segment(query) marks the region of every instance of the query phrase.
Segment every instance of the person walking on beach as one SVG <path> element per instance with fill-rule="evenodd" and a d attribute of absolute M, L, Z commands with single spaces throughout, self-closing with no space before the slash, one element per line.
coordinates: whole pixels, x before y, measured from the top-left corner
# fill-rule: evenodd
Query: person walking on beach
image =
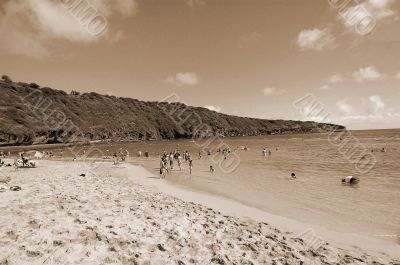
<path fill-rule="evenodd" d="M 168 171 L 168 169 L 166 167 L 166 161 L 163 157 L 160 162 L 160 179 L 166 178 L 165 177 L 166 171 Z"/>
<path fill-rule="evenodd" d="M 164 178 L 163 177 L 164 172 L 163 165 L 164 165 L 162 159 L 160 162 L 160 173 L 159 171 L 160 175 L 160 179 Z"/>

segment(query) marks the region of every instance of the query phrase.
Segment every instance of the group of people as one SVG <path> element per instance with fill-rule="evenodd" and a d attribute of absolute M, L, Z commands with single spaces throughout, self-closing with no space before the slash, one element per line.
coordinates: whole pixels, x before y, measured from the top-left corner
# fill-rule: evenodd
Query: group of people
<path fill-rule="evenodd" d="M 182 164 L 183 162 L 187 163 L 189 171 L 189 175 L 192 175 L 193 164 L 193 160 L 190 152 L 186 150 L 181 153 L 178 149 L 173 150 L 175 151 L 169 153 L 165 150 L 160 157 L 160 178 L 165 178 L 166 174 L 170 172 L 170 170 L 174 169 L 174 165 L 176 162 L 180 171 L 182 170 Z M 225 148 L 220 148 L 216 150 L 216 152 L 222 154 L 225 160 L 232 152 L 230 148 L 224 147 Z M 199 159 L 203 158 L 202 157 L 203 153 L 205 153 L 210 157 L 212 153 L 211 150 L 199 150 Z M 214 173 L 215 171 L 214 167 L 211 164 L 209 168 L 210 173 Z"/>
<path fill-rule="evenodd" d="M 150 152 L 146 151 L 145 150 L 144 155 L 147 159 L 149 157 L 149 153 Z M 138 151 L 138 152 L 137 156 L 140 157 L 142 157 L 143 154 L 142 151 Z"/>
<path fill-rule="evenodd" d="M 223 150 L 219 149 L 216 151 L 219 152 L 223 154 L 224 159 L 228 159 L 227 158 L 231 152 L 230 148 L 228 147 L 224 147 L 226 148 L 221 149 Z"/>
<path fill-rule="evenodd" d="M 120 148 L 120 149 L 114 152 L 112 156 L 114 163 L 114 165 L 118 165 L 120 161 L 125 161 L 129 156 L 129 151 L 125 149 Z M 107 151 L 108 153 L 108 150 Z"/>
<path fill-rule="evenodd" d="M 188 163 L 189 170 L 190 176 L 192 173 L 193 163 L 190 152 L 186 150 L 182 153 L 182 157 L 178 149 L 173 151 L 168 154 L 166 150 L 161 156 L 160 165 L 160 178 L 165 178 L 166 172 L 167 174 L 171 168 L 171 171 L 174 167 L 174 161 L 176 161 L 180 171 L 181 169 L 182 171 L 182 161 L 184 161 Z"/>
<path fill-rule="evenodd" d="M 272 151 L 271 150 L 267 150 L 267 148 L 264 148 L 262 152 L 262 155 L 266 158 L 268 155 L 270 159 L 272 156 Z"/>

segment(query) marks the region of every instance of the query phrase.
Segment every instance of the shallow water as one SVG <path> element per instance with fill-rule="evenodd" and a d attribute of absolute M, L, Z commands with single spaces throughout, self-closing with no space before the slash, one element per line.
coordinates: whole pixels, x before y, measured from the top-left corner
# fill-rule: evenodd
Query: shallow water
<path fill-rule="evenodd" d="M 334 231 L 355 233 L 365 235 L 393 238 L 389 236 L 400 235 L 400 130 L 378 130 L 376 131 L 359 131 L 337 136 L 343 138 L 332 143 L 329 139 L 333 138 L 323 134 L 273 136 L 259 137 L 227 138 L 221 139 L 240 157 L 240 163 L 237 169 L 230 173 L 224 173 L 223 168 L 214 162 L 223 156 L 208 156 L 204 154 L 200 160 L 198 153 L 200 149 L 196 142 L 186 140 L 108 144 L 97 145 L 103 152 L 110 154 L 122 147 L 128 149 L 131 155 L 130 161 L 144 166 L 158 175 L 159 159 L 157 155 L 165 150 L 170 151 L 176 149 L 190 151 L 194 160 L 193 174 L 190 178 L 186 163 L 180 172 L 177 168 L 167 175 L 167 181 L 179 185 L 228 197 L 265 211 L 314 225 L 318 225 Z M 358 176 L 361 180 L 357 186 L 346 186 L 341 184 L 341 178 L 350 175 Z M 357 154 L 356 159 L 350 159 L 340 151 L 355 148 L 362 151 Z M 366 163 L 371 166 L 370 170 L 363 172 L 356 168 L 356 163 Z M 139 150 L 150 152 L 150 158 L 135 157 Z M 272 150 L 272 156 L 266 158 L 262 156 L 263 146 Z M 205 147 L 215 149 L 222 142 L 218 140 Z M 209 171 L 209 165 L 214 165 L 215 171 L 212 175 Z M 297 179 L 293 180 L 289 177 L 292 172 L 296 174 Z M 249 150 L 244 152 L 240 147 L 247 146 Z M 372 163 L 370 157 L 376 158 L 376 163 Z M 360 161 L 362 155 L 366 155 L 366 159 Z M 386 147 L 386 152 L 381 152 L 382 147 Z"/>

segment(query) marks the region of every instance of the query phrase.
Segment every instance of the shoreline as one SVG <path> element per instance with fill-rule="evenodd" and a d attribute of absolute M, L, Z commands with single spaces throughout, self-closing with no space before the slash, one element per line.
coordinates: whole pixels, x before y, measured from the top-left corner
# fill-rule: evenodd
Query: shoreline
<path fill-rule="evenodd" d="M 186 264 L 195 261 L 201 264 L 219 263 L 226 264 L 235 261 L 241 264 L 248 262 L 263 264 L 286 262 L 290 264 L 348 264 L 361 264 L 376 261 L 385 264 L 395 264 L 396 254 L 386 248 L 385 254 L 369 249 L 364 238 L 359 238 L 364 244 L 357 247 L 346 245 L 343 235 L 326 236 L 325 231 L 281 217 L 275 216 L 232 200 L 217 196 L 184 189 L 163 181 L 143 167 L 125 163 L 117 167 L 108 162 L 98 163 L 99 167 L 90 172 L 83 162 L 50 161 L 42 160 L 37 169 L 2 170 L 2 174 L 11 176 L 10 185 L 22 185 L 22 191 L 0 193 L 2 214 L 0 221 L 5 224 L 0 230 L 5 236 L 0 242 L 1 253 L 6 253 L 6 257 L 0 255 L 0 264 L 37 264 L 31 261 L 49 256 L 53 259 L 71 258 L 76 260 L 82 256 L 61 255 L 65 250 L 72 254 L 82 248 L 86 249 L 93 262 L 88 264 L 99 264 L 99 260 L 117 261 L 123 264 L 144 264 L 158 260 L 164 264 Z M 169 239 L 171 230 L 184 237 Z M 191 242 L 179 242 L 183 239 L 197 239 Z M 127 242 L 135 237 L 134 246 Z M 334 238 L 341 240 L 335 242 Z M 84 177 L 79 175 L 85 173 Z"/>
<path fill-rule="evenodd" d="M 37 148 L 47 149 L 58 148 L 63 148 L 72 146 L 91 145 L 117 144 L 131 143 L 152 142 L 173 141 L 186 140 L 190 140 L 193 138 L 184 138 L 170 139 L 164 138 L 166 139 L 149 139 L 143 140 L 137 139 L 131 140 L 131 139 L 115 141 L 109 139 L 105 140 L 96 140 L 81 142 L 57 143 L 49 143 L 27 144 L 29 145 L 10 143 L 0 144 L 0 150 L 7 150 L 24 149 L 24 148 L 29 150 Z M 258 137 L 274 137 L 285 136 L 290 135 L 294 137 L 296 136 L 314 135 L 319 134 L 326 134 L 332 131 L 328 131 L 326 132 L 310 132 L 300 133 L 296 132 L 294 133 L 272 134 L 268 134 L 253 136 L 224 136 L 224 138 L 229 139 L 257 138 Z M 352 130 L 348 129 L 344 130 L 336 130 L 337 133 L 348 132 L 352 133 L 356 133 L 372 131 L 395 131 L 400 130 L 400 128 L 388 128 L 384 129 L 370 129 Z"/>
<path fill-rule="evenodd" d="M 375 237 L 343 232 L 334 231 L 324 227 L 299 221 L 267 212 L 254 206 L 235 199 L 222 194 L 214 193 L 210 191 L 201 190 L 179 184 L 169 181 L 164 181 L 153 181 L 151 184 L 162 192 L 186 201 L 190 201 L 195 203 L 199 203 L 213 208 L 230 215 L 238 217 L 247 218 L 261 222 L 267 222 L 280 229 L 285 231 L 289 231 L 296 234 L 301 234 L 307 231 L 312 231 L 318 237 L 327 241 L 332 242 L 339 246 L 344 244 L 348 247 L 357 247 L 374 252 L 383 252 L 400 258 L 400 245 L 393 240 L 389 240 Z M 130 164 L 141 167 L 150 174 L 154 175 L 156 180 L 160 180 L 156 175 L 152 173 L 150 168 L 147 168 L 134 161 Z M 149 185 L 149 183 L 140 182 L 140 178 L 135 180 L 144 185 Z"/>

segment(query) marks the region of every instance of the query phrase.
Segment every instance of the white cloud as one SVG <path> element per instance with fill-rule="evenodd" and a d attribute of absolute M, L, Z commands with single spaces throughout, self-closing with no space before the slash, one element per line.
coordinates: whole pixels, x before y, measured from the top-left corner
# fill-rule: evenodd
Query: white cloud
<path fill-rule="evenodd" d="M 337 102 L 336 105 L 338 109 L 338 115 L 335 116 L 334 123 L 343 124 L 353 129 L 380 128 L 395 128 L 400 126 L 400 113 L 392 108 L 388 108 L 380 96 L 376 95 L 372 95 L 368 97 L 361 100 L 362 103 L 359 109 L 357 111 L 353 106 L 348 104 L 346 99 Z"/>
<path fill-rule="evenodd" d="M 344 81 L 344 78 L 339 74 L 334 74 L 336 75 L 332 75 L 328 80 L 329 83 L 334 84 L 339 83 Z"/>
<path fill-rule="evenodd" d="M 327 84 L 323 84 L 320 88 L 319 86 L 319 90 L 325 91 L 330 90 L 332 89 L 331 85 L 332 85 L 343 82 L 344 81 L 344 77 L 341 76 L 343 75 L 338 74 L 334 74 L 325 81 L 326 83 Z"/>
<path fill-rule="evenodd" d="M 347 115 L 348 115 L 352 114 L 354 110 L 352 106 L 347 103 L 347 99 L 343 99 L 345 100 L 338 101 L 336 104 L 336 105 L 341 113 Z"/>
<path fill-rule="evenodd" d="M 384 110 L 385 106 L 385 105 L 381 98 L 377 95 L 373 95 L 368 98 L 371 104 L 372 109 L 372 113 L 376 114 L 377 113 Z"/>
<path fill-rule="evenodd" d="M 384 78 L 384 75 L 377 70 L 374 66 L 369 66 L 367 67 L 358 69 L 358 70 L 354 72 L 352 76 L 353 76 L 354 80 L 358 82 L 368 81 L 372 81 L 382 79 Z"/>
<path fill-rule="evenodd" d="M 124 16 L 130 16 L 138 12 L 138 3 L 134 0 L 115 0 L 111 1 L 114 2 L 114 10 Z"/>
<path fill-rule="evenodd" d="M 219 112 L 221 112 L 221 107 L 217 106 L 209 105 L 208 105 L 204 106 L 204 107 L 212 111 Z"/>
<path fill-rule="evenodd" d="M 375 15 L 378 20 L 385 19 L 383 18 L 391 17 L 397 14 L 397 12 L 395 9 L 391 8 L 395 1 L 393 0 L 369 0 L 364 4 L 366 4 L 368 9 L 369 7 L 374 16 Z"/>
<path fill-rule="evenodd" d="M 332 89 L 328 84 L 327 86 L 326 84 L 321 86 L 320 85 L 319 90 L 326 90 L 324 91 L 328 90 L 331 90 Z"/>
<path fill-rule="evenodd" d="M 397 18 L 397 12 L 393 6 L 396 0 L 366 0 L 359 3 L 359 5 L 357 1 L 351 1 L 345 4 L 340 4 L 338 10 L 341 9 L 338 13 L 339 18 L 343 21 L 344 26 L 352 30 L 356 29 L 356 32 L 361 33 L 362 35 L 370 33 L 375 27 L 377 23 L 387 19 L 393 18 Z"/>
<path fill-rule="evenodd" d="M 100 0 L 91 0 L 91 2 L 80 1 L 76 3 L 82 3 L 80 11 L 85 11 L 92 3 L 93 11 L 92 16 L 88 16 L 87 22 L 96 15 L 102 15 L 104 19 L 103 23 L 105 30 L 100 34 L 96 35 L 88 29 L 87 23 L 83 23 L 69 10 L 63 5 L 61 1 L 45 0 L 38 1 L 32 0 L 9 0 L 0 2 L 0 9 L 2 13 L 0 17 L 0 35 L 5 36 L 0 43 L 0 49 L 8 53 L 25 55 L 40 58 L 49 55 L 53 44 L 55 40 L 65 40 L 77 43 L 89 43 L 98 41 L 102 39 L 106 40 L 113 37 L 108 29 L 110 26 L 108 22 L 113 15 L 130 15 L 137 7 L 135 0 L 118 0 L 114 1 Z M 83 3 L 89 3 L 86 7 Z"/>
<path fill-rule="evenodd" d="M 193 86 L 197 85 L 200 81 L 200 80 L 197 74 L 193 72 L 187 72 L 185 73 L 177 73 L 176 75 L 167 77 L 166 81 L 168 82 L 166 83 L 174 84 L 178 86 Z"/>
<path fill-rule="evenodd" d="M 318 50 L 318 51 L 322 50 L 322 49 L 332 45 L 334 41 L 334 37 L 333 36 L 328 28 L 323 28 L 325 29 L 310 29 L 301 31 L 298 35 L 297 39 L 297 43 L 300 48 L 304 50 Z"/>
<path fill-rule="evenodd" d="M 286 90 L 282 89 L 277 89 L 274 87 L 267 87 L 263 89 L 263 94 L 266 96 L 278 95 L 277 96 L 286 94 L 287 92 Z"/>
<path fill-rule="evenodd" d="M 186 0 L 186 4 L 191 8 L 194 8 L 206 5 L 206 4 L 205 0 Z"/>
<path fill-rule="evenodd" d="M 244 48 L 252 45 L 253 44 L 260 42 L 260 40 L 264 37 L 259 32 L 255 31 L 252 32 L 243 34 L 239 39 L 238 44 L 239 48 Z"/>
<path fill-rule="evenodd" d="M 331 89 L 331 87 L 329 85 L 325 84 L 323 85 L 318 89 L 321 90 L 326 91 Z"/>

